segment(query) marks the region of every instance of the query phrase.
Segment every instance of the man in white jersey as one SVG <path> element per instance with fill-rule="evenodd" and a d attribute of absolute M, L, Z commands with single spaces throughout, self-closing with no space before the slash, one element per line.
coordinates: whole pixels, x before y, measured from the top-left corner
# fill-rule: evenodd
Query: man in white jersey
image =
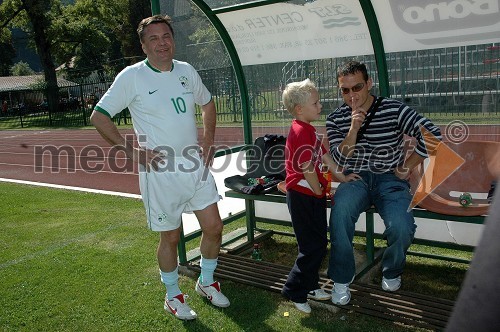
<path fill-rule="evenodd" d="M 173 59 L 175 49 L 174 34 L 169 16 L 156 15 L 142 20 L 137 30 L 147 60 L 125 68 L 118 76 L 96 106 L 91 116 L 91 122 L 105 139 L 114 146 L 124 151 L 127 157 L 140 164 L 139 180 L 142 197 L 146 211 L 148 225 L 151 230 L 159 232 L 160 238 L 157 255 L 161 279 L 167 290 L 164 306 L 166 311 L 183 320 L 195 319 L 197 315 L 186 303 L 187 296 L 180 291 L 178 281 L 177 245 L 180 239 L 181 213 L 194 212 L 200 224 L 202 235 L 200 247 L 201 253 L 201 274 L 196 284 L 195 291 L 210 300 L 217 307 L 228 307 L 231 302 L 221 293 L 220 284 L 213 279 L 221 243 L 223 226 L 216 203 L 220 198 L 212 175 L 207 168 L 213 162 L 213 149 L 216 118 L 216 111 L 212 97 L 196 71 L 190 64 Z M 139 147 L 135 148 L 125 142 L 125 138 L 118 131 L 111 118 L 126 108 L 130 110 Z M 195 117 L 195 104 L 201 105 L 204 128 L 203 141 L 198 145 Z"/>

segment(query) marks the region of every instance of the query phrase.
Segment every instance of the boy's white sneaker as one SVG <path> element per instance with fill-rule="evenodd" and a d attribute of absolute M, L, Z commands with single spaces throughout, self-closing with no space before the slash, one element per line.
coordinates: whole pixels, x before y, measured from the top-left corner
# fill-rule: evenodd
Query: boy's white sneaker
<path fill-rule="evenodd" d="M 230 302 L 226 296 L 221 292 L 220 284 L 219 282 L 215 282 L 207 286 L 203 286 L 198 278 L 195 289 L 198 294 L 205 297 L 214 305 L 218 307 L 224 308 L 229 306 Z"/>
<path fill-rule="evenodd" d="M 164 308 L 166 311 L 172 314 L 177 318 L 183 320 L 192 320 L 197 318 L 197 314 L 188 306 L 185 300 L 189 296 L 182 294 L 176 296 L 171 300 L 165 299 Z"/>
<path fill-rule="evenodd" d="M 331 297 L 331 295 L 324 291 L 324 290 L 320 288 L 309 292 L 307 296 L 309 299 L 318 300 L 329 300 Z"/>
<path fill-rule="evenodd" d="M 308 302 L 303 303 L 299 303 L 293 302 L 295 306 L 298 310 L 308 314 L 311 313 L 311 308 Z"/>

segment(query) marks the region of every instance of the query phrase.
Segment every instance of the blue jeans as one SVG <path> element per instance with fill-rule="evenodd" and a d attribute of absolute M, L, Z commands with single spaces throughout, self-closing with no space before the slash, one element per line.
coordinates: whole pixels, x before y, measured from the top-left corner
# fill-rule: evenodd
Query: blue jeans
<path fill-rule="evenodd" d="M 355 230 L 355 224 L 363 211 L 374 205 L 384 222 L 386 228 L 383 235 L 387 242 L 387 247 L 382 258 L 382 272 L 384 277 L 391 279 L 401 275 L 406 261 L 406 253 L 413 240 L 416 228 L 415 222 L 412 212 L 407 212 L 412 198 L 407 181 L 399 179 L 392 173 L 377 174 L 363 170 L 359 175 L 363 178 L 352 182 L 341 183 L 335 193 L 330 218 L 330 234 L 331 246 L 328 275 L 336 283 L 350 283 L 355 273 L 355 262 L 352 242 Z"/>

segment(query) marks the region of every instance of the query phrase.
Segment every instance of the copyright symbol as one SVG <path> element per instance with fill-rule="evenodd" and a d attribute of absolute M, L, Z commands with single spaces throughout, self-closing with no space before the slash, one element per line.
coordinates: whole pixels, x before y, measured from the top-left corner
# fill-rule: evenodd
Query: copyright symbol
<path fill-rule="evenodd" d="M 462 121 L 458 120 L 454 120 L 447 125 L 445 129 L 445 134 L 448 140 L 451 142 L 456 144 L 464 141 L 468 138 L 469 134 L 469 129 L 467 125 L 467 124 Z"/>

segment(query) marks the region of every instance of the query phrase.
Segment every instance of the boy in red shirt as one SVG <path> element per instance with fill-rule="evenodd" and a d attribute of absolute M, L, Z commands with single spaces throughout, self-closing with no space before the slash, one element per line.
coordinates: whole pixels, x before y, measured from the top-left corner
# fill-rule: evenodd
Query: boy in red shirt
<path fill-rule="evenodd" d="M 292 301 L 297 309 L 306 313 L 312 312 L 306 299 L 329 300 L 331 296 L 319 287 L 319 275 L 318 271 L 326 254 L 327 241 L 326 193 L 328 182 L 321 172 L 322 164 L 341 182 L 351 181 L 358 176 L 354 174 L 344 175 L 322 144 L 321 138 L 317 133 L 311 122 L 319 119 L 322 107 L 319 98 L 318 90 L 312 81 L 308 79 L 300 82 L 294 82 L 287 85 L 283 93 L 282 99 L 285 107 L 294 118 L 287 138 L 285 151 L 287 203 L 298 245 L 298 255 L 282 291 L 283 295 Z"/>

